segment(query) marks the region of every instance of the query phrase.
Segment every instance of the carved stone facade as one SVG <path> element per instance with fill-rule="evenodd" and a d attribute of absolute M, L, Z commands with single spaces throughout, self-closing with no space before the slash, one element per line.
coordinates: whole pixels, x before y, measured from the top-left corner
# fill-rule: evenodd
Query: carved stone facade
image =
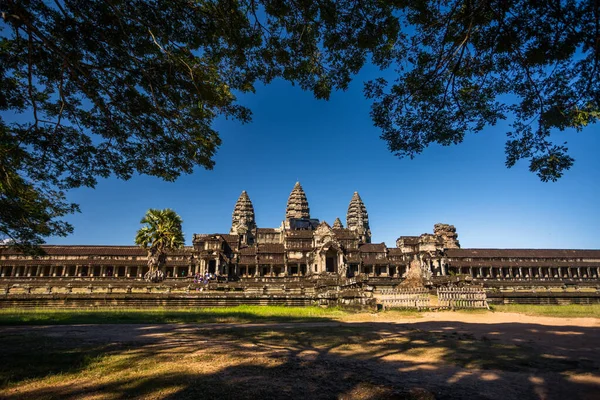
<path fill-rule="evenodd" d="M 434 225 L 434 235 L 440 237 L 442 241 L 442 246 L 446 249 L 451 249 L 460 248 L 460 245 L 458 241 L 458 235 L 456 232 L 456 228 L 452 225 L 439 223 Z"/>
<path fill-rule="evenodd" d="M 359 194 L 355 191 L 348 206 L 346 229 L 338 217 L 331 226 L 326 222 L 311 218 L 307 197 L 300 183 L 296 183 L 289 197 L 283 222 L 276 228 L 257 227 L 253 205 L 248 194 L 243 191 L 235 204 L 229 234 L 194 234 L 193 246 L 168 254 L 161 268 L 167 277 L 185 278 L 192 275 L 209 273 L 236 279 L 262 277 L 369 276 L 404 279 L 408 276 L 420 277 L 427 282 L 431 277 L 462 274 L 470 275 L 475 279 L 490 280 L 598 280 L 600 273 L 600 250 L 461 249 L 455 227 L 447 224 L 436 224 L 432 233 L 425 233 L 419 236 L 400 236 L 396 241 L 396 247 L 389 248 L 383 243 L 372 243 L 367 209 Z M 0 246 L 0 277 L 100 277 L 141 278 L 148 269 L 146 252 L 138 246 L 44 246 L 47 255 L 36 259 L 20 253 L 13 248 Z"/>

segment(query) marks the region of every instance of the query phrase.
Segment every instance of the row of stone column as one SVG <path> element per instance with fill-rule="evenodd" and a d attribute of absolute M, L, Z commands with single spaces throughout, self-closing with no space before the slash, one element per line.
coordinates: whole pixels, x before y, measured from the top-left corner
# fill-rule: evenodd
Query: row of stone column
<path fill-rule="evenodd" d="M 258 264 L 260 265 L 239 265 L 236 270 L 236 273 L 243 277 L 278 276 L 303 276 L 308 274 L 310 266 L 305 264 L 284 264 L 280 266 L 274 265 Z M 353 267 L 349 272 L 354 275 L 360 275 L 390 277 L 403 277 L 407 271 L 407 267 L 391 265 L 375 266 L 371 265 L 351 264 Z M 281 271 L 276 273 L 277 267 L 281 267 Z M 306 273 L 302 271 L 304 265 Z M 293 267 L 295 267 L 296 273 L 293 272 Z M 266 275 L 264 270 L 267 269 Z"/>
<path fill-rule="evenodd" d="M 349 268 L 351 268 L 350 271 L 355 275 L 377 276 L 386 277 L 404 277 L 408 270 L 408 266 L 390 264 L 384 265 L 374 265 L 354 264 L 350 264 Z M 356 266 L 356 270 L 355 272 L 352 266 Z"/>
<path fill-rule="evenodd" d="M 75 265 L 76 266 L 66 265 L 62 266 L 58 265 L 41 265 L 15 266 L 5 265 L 0 267 L 0 277 L 106 277 L 110 276 L 127 277 L 142 277 L 148 268 L 141 266 L 115 266 L 105 265 L 101 266 Z M 117 274 L 122 271 L 124 274 Z"/>
<path fill-rule="evenodd" d="M 257 277 L 266 276 L 270 277 L 293 276 L 303 276 L 307 275 L 309 266 L 306 264 L 293 263 L 289 264 L 275 265 L 269 264 L 247 265 L 237 265 L 236 267 L 235 273 L 243 277 Z M 296 272 L 294 274 L 294 267 Z"/>
<path fill-rule="evenodd" d="M 600 275 L 600 267 L 451 267 L 450 265 L 449 270 L 462 274 L 468 274 L 476 278 L 498 278 L 502 279 L 519 278 L 534 279 L 549 278 L 564 279 L 562 278 L 597 279 Z"/>
<path fill-rule="evenodd" d="M 119 266 L 103 265 L 99 266 L 89 265 L 42 265 L 15 266 L 5 265 L 0 266 L 0 277 L 115 277 L 142 278 L 148 270 L 148 266 Z M 197 272 L 198 266 L 175 266 L 171 267 L 167 265 L 161 269 L 173 268 L 173 276 L 190 276 Z"/>

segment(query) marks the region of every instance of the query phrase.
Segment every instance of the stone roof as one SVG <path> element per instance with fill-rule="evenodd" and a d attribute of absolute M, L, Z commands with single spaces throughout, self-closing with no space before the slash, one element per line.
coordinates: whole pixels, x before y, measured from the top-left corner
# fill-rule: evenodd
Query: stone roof
<path fill-rule="evenodd" d="M 147 266 L 147 259 L 145 258 L 134 260 L 95 259 L 91 258 L 87 258 L 66 260 L 60 260 L 44 258 L 38 258 L 36 259 L 4 260 L 0 260 L 1 265 L 18 266 L 36 265 L 49 266 L 70 266 L 75 265 L 88 266 L 101 265 L 120 266 L 124 265 L 129 266 Z M 167 259 L 166 265 L 168 266 L 183 261 L 177 260 L 170 261 Z M 188 265 L 192 262 L 188 260 L 184 260 L 185 264 Z"/>
<path fill-rule="evenodd" d="M 395 255 L 393 256 L 399 255 L 403 255 L 402 249 L 396 248 L 388 248 L 388 254 L 391 255 Z"/>
<path fill-rule="evenodd" d="M 310 212 L 306 195 L 304 191 L 299 182 L 296 183 L 288 199 L 286 210 L 286 219 L 288 220 L 293 218 L 300 219 L 310 219 Z"/>
<path fill-rule="evenodd" d="M 260 244 L 258 247 L 258 253 L 284 253 L 285 251 L 284 245 L 282 244 L 276 243 L 278 244 Z"/>
<path fill-rule="evenodd" d="M 242 255 L 255 255 L 256 253 L 256 247 L 252 246 L 253 247 L 245 247 L 240 249 L 239 252 Z"/>
<path fill-rule="evenodd" d="M 358 253 L 351 253 L 346 256 L 346 258 L 347 262 L 352 263 L 359 263 L 361 260 L 360 254 Z"/>
<path fill-rule="evenodd" d="M 384 242 L 379 244 L 363 244 L 359 246 L 359 251 L 363 253 L 384 252 L 385 252 L 387 248 Z"/>
<path fill-rule="evenodd" d="M 346 228 L 340 229 L 335 229 L 334 227 L 333 231 L 337 239 L 356 239 L 358 238 L 355 232 L 352 231 Z"/>
<path fill-rule="evenodd" d="M 390 263 L 391 262 L 387 259 L 388 258 L 378 259 L 374 257 L 363 257 L 362 260 L 363 264 L 368 265 L 386 265 Z"/>
<path fill-rule="evenodd" d="M 450 258 L 536 258 L 587 258 L 600 259 L 600 250 L 557 249 L 474 249 L 470 249 L 465 248 L 461 249 L 449 249 L 444 253 Z"/>
<path fill-rule="evenodd" d="M 314 231 L 310 230 L 289 230 L 287 231 L 286 232 L 286 238 L 295 239 L 312 239 Z"/>
<path fill-rule="evenodd" d="M 533 261 L 529 260 L 517 261 L 510 261 L 492 260 L 488 261 L 478 260 L 471 261 L 463 260 L 456 260 L 454 261 L 449 261 L 449 265 L 455 267 L 534 267 L 532 268 L 541 267 L 596 267 L 600 266 L 600 262 L 567 261 L 547 260 Z"/>
<path fill-rule="evenodd" d="M 222 236 L 232 250 L 234 250 L 238 248 L 240 242 L 239 239 L 239 235 L 228 234 L 224 234 L 220 236 Z"/>
<path fill-rule="evenodd" d="M 41 248 L 45 251 L 46 255 L 50 255 L 97 256 L 146 256 L 148 251 L 138 246 L 129 246 L 107 245 L 102 246 L 94 245 L 42 245 Z M 17 255 L 23 253 L 13 247 L 5 246 L 0 246 L 0 255 Z M 189 255 L 194 248 L 187 246 L 182 249 L 167 252 L 167 255 Z"/>
<path fill-rule="evenodd" d="M 255 255 L 242 255 L 241 257 L 240 255 L 239 263 L 242 264 L 256 264 L 256 260 Z"/>
<path fill-rule="evenodd" d="M 256 229 L 257 233 L 280 233 L 275 229 L 277 228 L 258 228 Z"/>

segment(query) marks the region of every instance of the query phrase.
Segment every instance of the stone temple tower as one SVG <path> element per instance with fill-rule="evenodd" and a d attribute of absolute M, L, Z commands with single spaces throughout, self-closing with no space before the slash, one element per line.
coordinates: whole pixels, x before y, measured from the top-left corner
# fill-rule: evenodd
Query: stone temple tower
<path fill-rule="evenodd" d="M 306 195 L 302 187 L 297 181 L 288 199 L 286 210 L 286 220 L 295 219 L 310 219 L 310 212 Z"/>
<path fill-rule="evenodd" d="M 254 209 L 251 201 L 246 191 L 242 191 L 242 192 L 235 205 L 232 217 L 232 226 L 229 234 L 235 234 L 240 235 L 241 243 L 249 244 L 253 243 L 253 231 L 256 227 Z"/>
<path fill-rule="evenodd" d="M 343 226 L 341 220 L 337 217 L 334 222 L 332 228 L 333 229 L 343 229 Z"/>
<path fill-rule="evenodd" d="M 318 220 L 314 220 L 310 219 L 310 212 L 305 192 L 299 182 L 297 182 L 289 196 L 286 209 L 286 216 L 283 225 L 285 229 L 313 229 L 318 224 Z"/>
<path fill-rule="evenodd" d="M 363 243 L 371 243 L 371 233 L 369 225 L 368 214 L 365 206 L 357 191 L 356 193 L 355 191 L 349 204 L 347 214 L 347 228 L 358 233 L 360 237 L 360 241 Z"/>

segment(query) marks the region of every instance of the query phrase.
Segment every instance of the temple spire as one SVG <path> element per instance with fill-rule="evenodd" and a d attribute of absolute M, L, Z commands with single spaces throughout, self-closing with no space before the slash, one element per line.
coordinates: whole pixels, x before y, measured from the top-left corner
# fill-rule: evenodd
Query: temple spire
<path fill-rule="evenodd" d="M 251 235 L 251 231 L 256 228 L 254 208 L 250 199 L 246 191 L 244 190 L 236 202 L 232 216 L 232 225 L 230 233 L 242 236 L 242 242 L 247 241 L 249 235 Z"/>
<path fill-rule="evenodd" d="M 368 215 L 366 208 L 358 192 L 354 192 L 353 196 L 348 206 L 347 219 L 347 228 L 357 232 L 360 236 L 362 242 L 366 243 L 370 243 L 371 239 L 371 231 L 370 231 Z"/>
<path fill-rule="evenodd" d="M 343 225 L 339 217 L 337 217 L 334 222 L 332 228 L 335 229 L 343 229 Z"/>
<path fill-rule="evenodd" d="M 306 195 L 302 187 L 297 181 L 288 199 L 286 210 L 286 220 L 295 219 L 310 219 L 310 212 Z"/>

